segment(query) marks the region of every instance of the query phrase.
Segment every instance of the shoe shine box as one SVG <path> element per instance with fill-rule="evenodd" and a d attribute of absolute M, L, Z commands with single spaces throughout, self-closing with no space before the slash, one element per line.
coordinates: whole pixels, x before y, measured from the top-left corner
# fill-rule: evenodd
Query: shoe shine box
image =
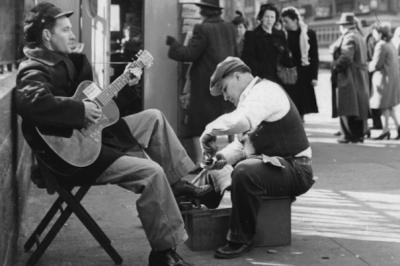
<path fill-rule="evenodd" d="M 183 211 L 182 213 L 189 238 L 185 243 L 192 251 L 210 250 L 218 248 L 226 243 L 226 237 L 229 227 L 229 221 L 231 209 L 230 197 L 229 193 L 225 193 L 224 197 L 220 205 L 217 209 L 212 209 L 200 208 Z M 255 246 L 278 246 L 289 245 L 291 242 L 291 208 L 292 198 L 275 198 L 264 198 L 261 204 L 257 220 L 257 226 L 254 241 Z"/>

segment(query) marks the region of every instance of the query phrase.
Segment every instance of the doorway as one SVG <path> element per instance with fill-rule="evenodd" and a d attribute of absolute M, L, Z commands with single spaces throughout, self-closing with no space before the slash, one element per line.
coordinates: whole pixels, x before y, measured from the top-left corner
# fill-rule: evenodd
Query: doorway
<path fill-rule="evenodd" d="M 110 19 L 110 65 L 111 69 L 110 76 L 110 82 L 112 82 L 123 73 L 124 70 L 128 63 L 133 61 L 138 51 L 144 48 L 143 27 L 143 16 L 144 0 L 111 0 Z M 123 90 L 119 93 L 125 94 L 121 98 L 128 99 L 131 103 L 133 100 L 133 104 L 129 104 L 121 113 L 121 116 L 132 113 L 135 113 L 143 110 L 143 78 L 140 83 L 127 90 Z"/>

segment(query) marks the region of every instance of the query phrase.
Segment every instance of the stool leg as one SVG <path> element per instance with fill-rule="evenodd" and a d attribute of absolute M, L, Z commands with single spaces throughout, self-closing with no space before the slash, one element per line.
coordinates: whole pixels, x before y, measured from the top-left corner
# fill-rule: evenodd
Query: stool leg
<path fill-rule="evenodd" d="M 31 266 L 35 265 L 49 245 L 55 237 L 72 213 L 71 209 L 66 209 L 57 220 L 46 235 L 37 248 L 30 257 L 27 263 L 27 265 Z"/>
<path fill-rule="evenodd" d="M 58 197 L 54 204 L 53 204 L 44 217 L 31 235 L 26 242 L 24 246 L 25 253 L 31 249 L 35 242 L 36 238 L 40 236 L 43 232 L 49 223 L 53 218 L 57 212 L 59 208 L 59 207 L 63 202 L 63 200 L 59 197 Z"/>
<path fill-rule="evenodd" d="M 68 205 L 68 208 L 71 208 L 73 212 L 85 226 L 94 237 L 117 265 L 122 264 L 122 259 L 121 257 L 111 244 L 111 242 L 105 234 L 93 219 L 82 206 L 74 198 L 69 191 L 59 188 L 58 191 Z"/>
<path fill-rule="evenodd" d="M 72 214 L 72 209 L 67 207 L 61 214 L 54 224 L 50 229 L 38 246 L 37 248 L 32 254 L 28 260 L 27 265 L 32 266 L 36 264 L 52 241 L 65 223 Z M 91 187 L 81 187 L 74 196 L 78 202 L 82 199 L 89 189 Z M 55 207 L 56 208 L 55 213 L 58 208 L 64 201 L 62 198 L 62 194 L 60 196 L 50 209 L 49 212 Z M 29 245 L 33 245 L 35 238 L 34 238 L 35 234 L 34 232 L 25 245 L 27 245 L 29 240 Z M 51 217 L 49 221 L 45 221 L 48 223 L 41 225 L 39 224 L 38 229 L 40 225 L 41 226 L 39 235 L 41 234 L 51 219 Z M 56 205 L 57 201 L 60 201 L 59 205 Z M 54 213 L 52 216 L 54 217 Z"/>

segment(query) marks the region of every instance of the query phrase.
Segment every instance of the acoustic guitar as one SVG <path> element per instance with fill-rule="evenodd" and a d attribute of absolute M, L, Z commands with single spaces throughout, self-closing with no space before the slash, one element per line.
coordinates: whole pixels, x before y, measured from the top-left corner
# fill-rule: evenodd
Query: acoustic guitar
<path fill-rule="evenodd" d="M 90 165 L 96 160 L 100 153 L 102 142 L 102 130 L 118 121 L 120 116 L 118 107 L 113 99 L 118 93 L 128 82 L 132 73 L 145 67 L 148 68 L 153 64 L 153 56 L 146 50 L 141 50 L 136 55 L 137 59 L 128 65 L 130 71 L 126 71 L 110 84 L 109 87 L 103 90 L 95 83 L 91 81 L 84 81 L 80 83 L 75 93 L 71 98 L 78 101 L 82 101 L 88 99 L 94 101 L 102 110 L 102 117 L 95 123 L 90 123 L 87 127 L 80 129 L 74 129 L 72 135 L 68 137 L 49 135 L 42 133 L 39 128 L 35 128 L 41 137 L 51 150 L 55 152 L 61 159 L 72 166 L 83 167 Z"/>

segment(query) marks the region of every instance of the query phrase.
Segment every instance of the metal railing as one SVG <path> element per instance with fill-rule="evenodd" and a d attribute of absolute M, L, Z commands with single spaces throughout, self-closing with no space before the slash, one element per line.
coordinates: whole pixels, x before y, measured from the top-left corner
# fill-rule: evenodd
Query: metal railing
<path fill-rule="evenodd" d="M 14 60 L 12 61 L 0 61 L 0 75 L 3 75 L 8 73 L 13 72 L 17 69 L 20 61 L 18 60 Z"/>

